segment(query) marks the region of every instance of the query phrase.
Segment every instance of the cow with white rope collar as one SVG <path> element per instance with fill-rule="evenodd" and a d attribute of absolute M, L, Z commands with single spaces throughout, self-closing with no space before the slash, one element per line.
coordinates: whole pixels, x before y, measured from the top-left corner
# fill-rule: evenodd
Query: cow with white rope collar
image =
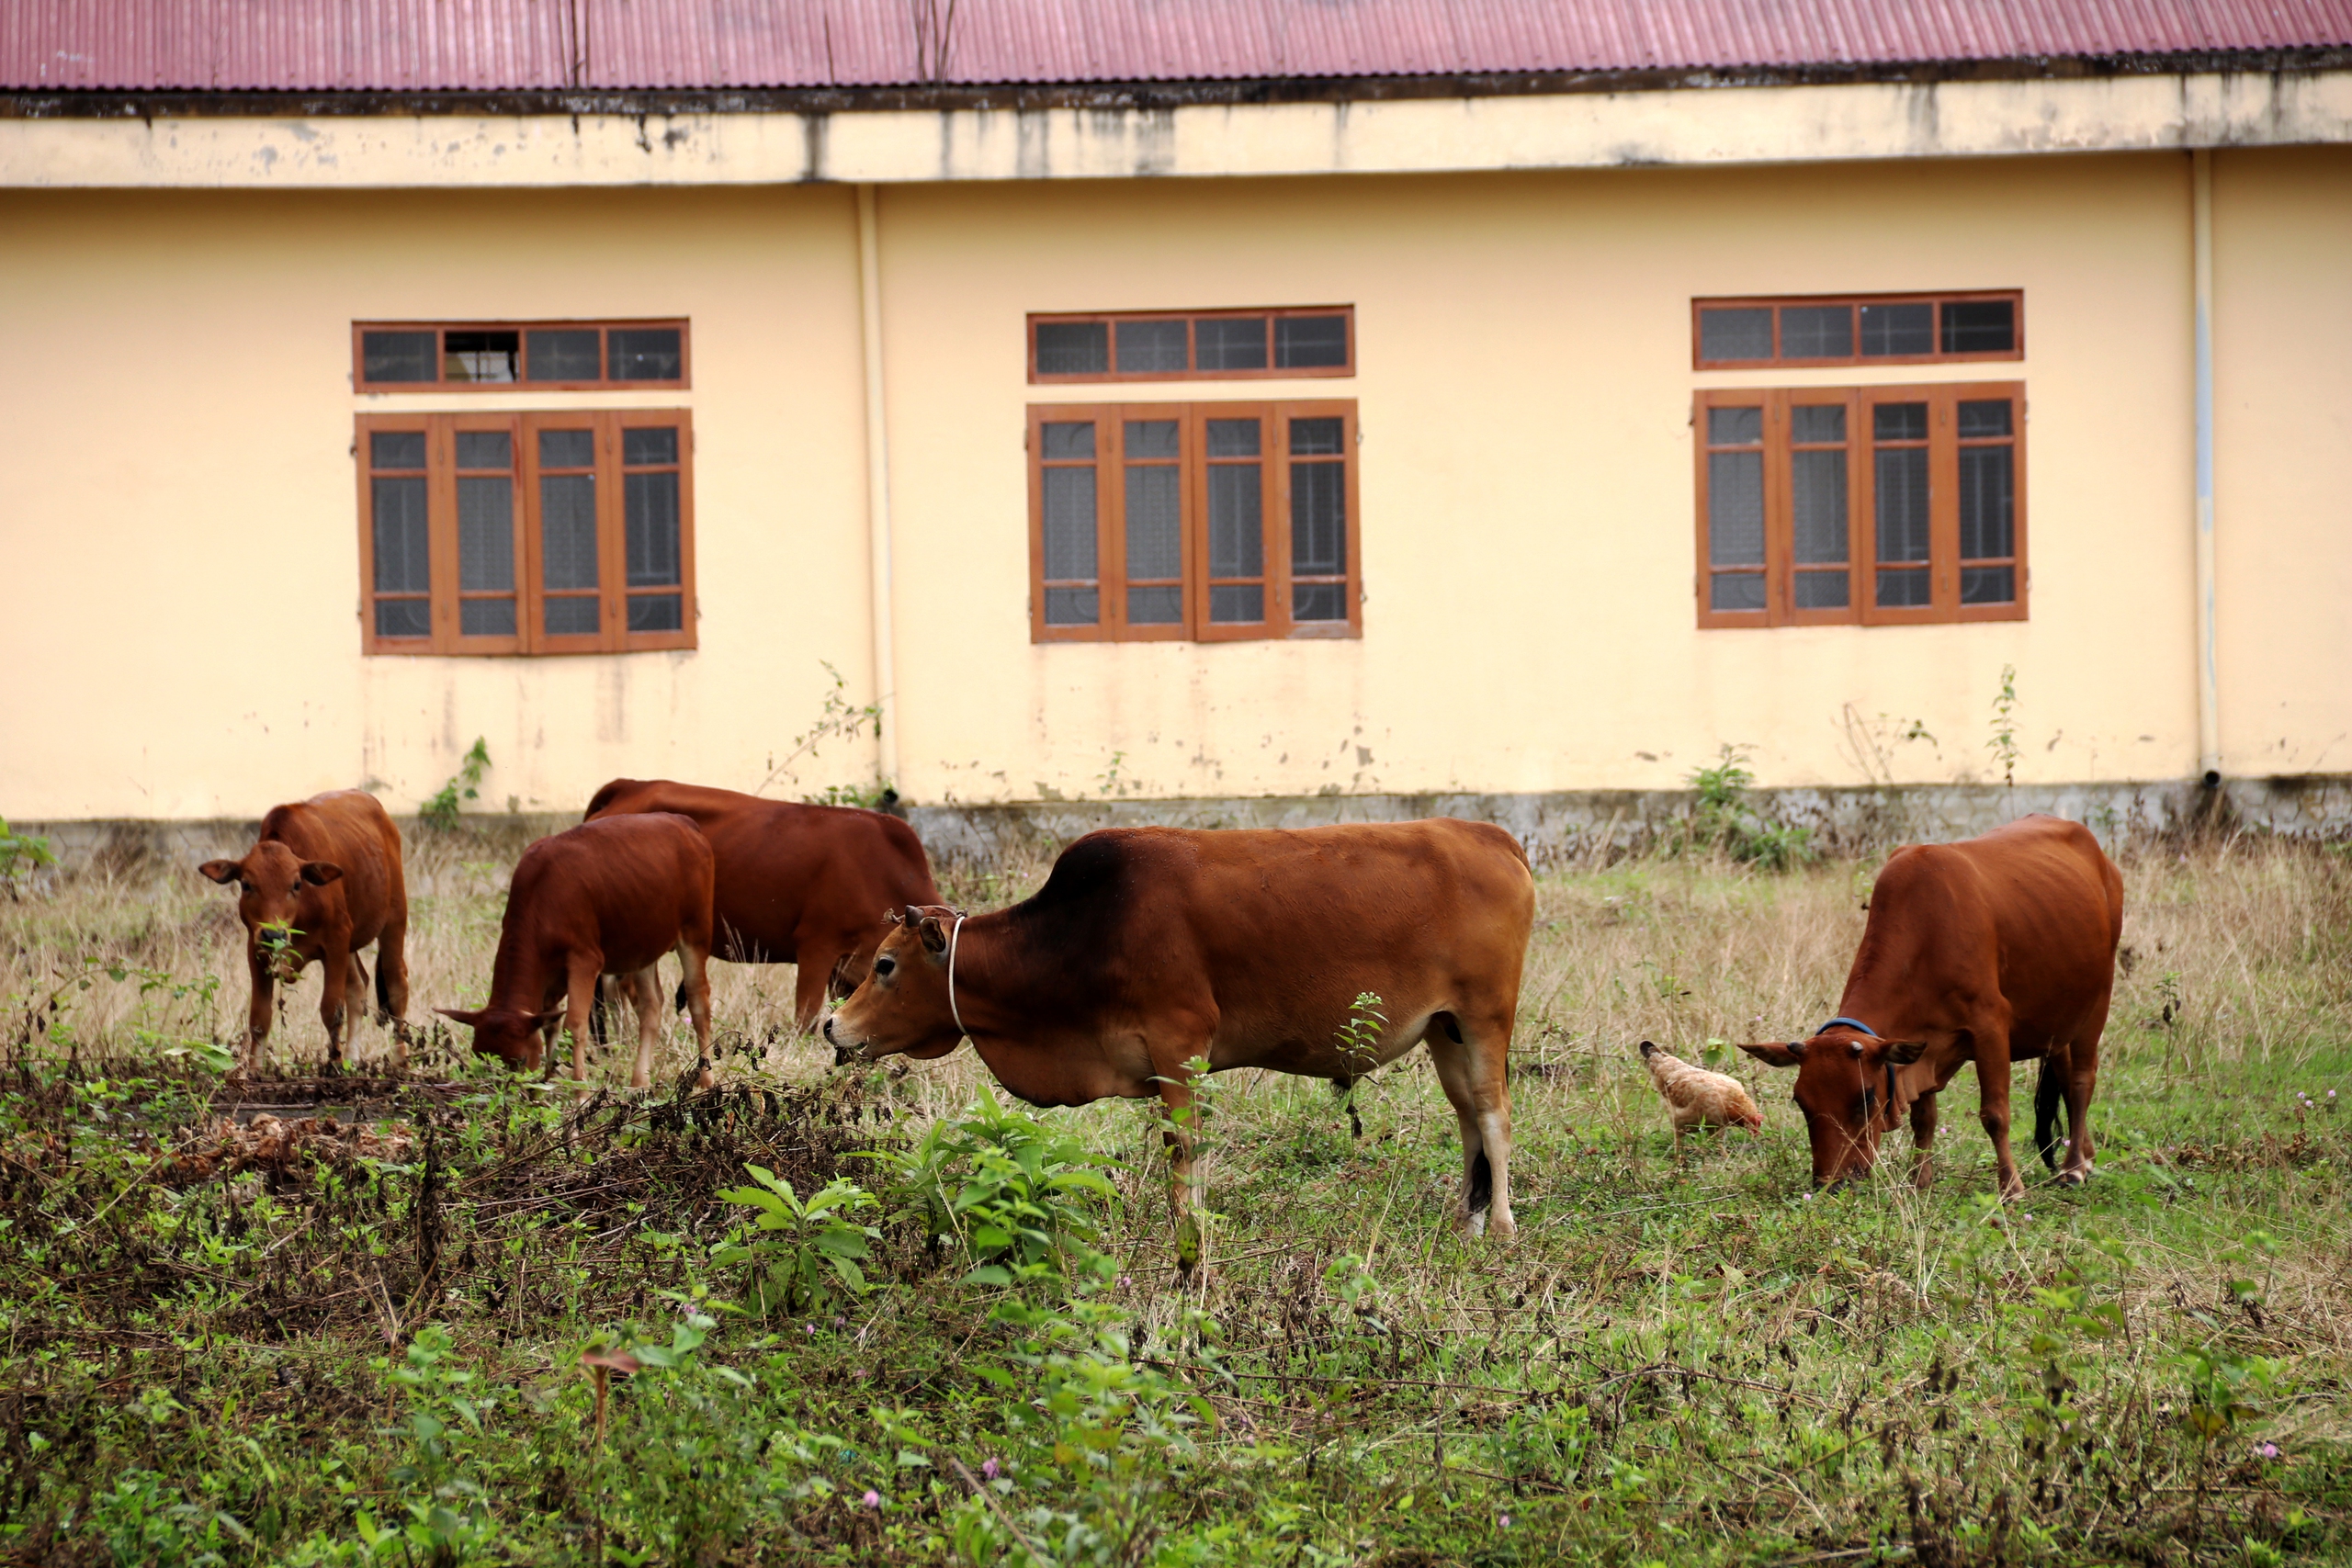
<path fill-rule="evenodd" d="M 1288 830 L 1103 829 L 1070 844 L 1036 896 L 1005 910 L 972 915 L 941 906 L 910 906 L 895 914 L 863 982 L 823 1024 L 839 1061 L 945 1056 L 967 1036 L 991 1072 L 1012 1095 L 1043 1107 L 1158 1095 L 1170 1111 L 1170 1197 L 1182 1267 L 1198 1258 L 1198 1231 L 1190 1211 L 1192 1060 L 1204 1057 L 1213 1071 L 1249 1066 L 1347 1082 L 1426 1042 L 1463 1134 L 1466 1179 L 1455 1220 L 1469 1229 L 1510 1235 L 1507 1057 L 1533 908 L 1532 878 L 1518 841 L 1493 825 L 1443 819 Z M 1379 995 L 1386 1025 L 1369 1051 L 1348 1039 L 1351 1005 L 1364 992 Z"/>

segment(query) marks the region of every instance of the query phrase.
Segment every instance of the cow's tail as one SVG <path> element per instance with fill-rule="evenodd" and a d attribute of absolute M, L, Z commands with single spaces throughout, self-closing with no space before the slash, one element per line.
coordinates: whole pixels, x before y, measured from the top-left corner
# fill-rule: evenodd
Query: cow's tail
<path fill-rule="evenodd" d="M 2057 1168 L 2058 1130 L 2066 1081 L 2070 1072 L 2070 1054 L 2065 1048 L 2052 1044 L 2042 1056 L 2035 1095 L 2035 1145 L 2046 1167 L 2053 1171 Z"/>
<path fill-rule="evenodd" d="M 389 1021 L 394 1017 L 389 988 L 389 967 L 384 962 L 384 955 L 379 946 L 377 956 L 378 961 L 373 978 L 373 986 L 378 1006 L 379 1020 Z"/>

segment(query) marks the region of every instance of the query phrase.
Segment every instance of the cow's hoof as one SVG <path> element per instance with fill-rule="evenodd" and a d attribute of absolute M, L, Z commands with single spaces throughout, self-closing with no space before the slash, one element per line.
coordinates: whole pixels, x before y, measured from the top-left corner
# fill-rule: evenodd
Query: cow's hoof
<path fill-rule="evenodd" d="M 2056 1179 L 2059 1185 L 2071 1188 L 2084 1185 L 2087 1173 L 2081 1169 L 2066 1169 L 2058 1173 Z"/>

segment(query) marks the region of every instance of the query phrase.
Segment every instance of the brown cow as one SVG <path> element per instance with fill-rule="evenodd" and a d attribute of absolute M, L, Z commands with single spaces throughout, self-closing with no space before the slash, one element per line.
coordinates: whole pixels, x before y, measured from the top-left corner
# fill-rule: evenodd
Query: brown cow
<path fill-rule="evenodd" d="M 435 1010 L 474 1029 L 476 1053 L 498 1055 L 517 1070 L 536 1069 L 567 1028 L 571 1034 L 573 1077 L 585 1082 L 585 1031 L 600 975 L 620 975 L 639 1015 L 639 1041 L 631 1083 L 647 1088 L 655 1042 L 665 1017 L 655 969 L 665 952 L 676 951 L 684 970 L 684 987 L 699 1047 L 698 1077 L 706 1088 L 710 1080 L 710 1012 L 706 964 L 712 946 L 712 849 L 689 818 L 659 812 L 591 822 L 529 845 L 514 873 L 493 964 L 490 1005 L 481 1010 Z"/>
<path fill-rule="evenodd" d="M 921 842 L 905 822 L 875 811 L 770 801 L 728 790 L 652 780 L 616 779 L 596 791 L 585 815 L 588 820 L 643 812 L 669 811 L 692 818 L 711 843 L 717 863 L 714 955 L 734 963 L 797 963 L 795 1025 L 805 1032 L 815 1028 L 828 994 L 847 996 L 882 939 L 877 912 L 907 905 L 937 903 L 939 897 Z"/>
<path fill-rule="evenodd" d="M 1510 1235 L 1507 1060 L 1533 906 L 1532 880 L 1521 847 L 1501 828 L 1453 819 L 1289 830 L 1108 829 L 1085 835 L 1064 851 L 1037 895 L 1005 910 L 968 917 L 936 906 L 908 908 L 886 934 L 866 977 L 824 1025 L 842 1059 L 945 1055 L 966 1036 L 1008 1090 L 1035 1105 L 1078 1105 L 1108 1097 L 1160 1096 L 1170 1116 L 1170 1197 L 1183 1264 L 1198 1256 L 1198 1234 L 1190 1215 L 1189 1059 L 1205 1056 L 1212 1070 L 1250 1066 L 1349 1082 L 1425 1041 L 1462 1129 L 1466 1179 L 1458 1222 Z M 1387 1021 L 1374 1047 L 1351 1051 L 1344 1035 L 1357 997 L 1375 992 Z"/>
<path fill-rule="evenodd" d="M 1749 1055 L 1776 1066 L 1799 1066 L 1794 1097 L 1808 1123 L 1816 1187 L 1871 1170 L 1880 1140 L 1908 1109 L 1917 1148 L 1915 1182 L 1928 1185 L 1939 1094 L 1964 1064 L 1974 1062 L 1980 1078 L 1980 1118 L 1994 1145 L 2000 1192 L 2012 1199 L 2025 1190 L 2009 1144 L 2011 1063 L 2041 1057 L 2036 1139 L 2046 1163 L 2053 1164 L 2057 1103 L 2064 1100 L 2071 1137 L 2060 1181 L 2077 1185 L 2092 1171 L 2093 1145 L 2088 1122 L 2123 915 L 2121 878 L 2086 828 L 2050 817 L 2031 816 L 1963 843 L 1904 847 L 1891 856 L 1871 893 L 1868 922 L 1835 1017 L 1807 1041 L 1743 1045 Z"/>
<path fill-rule="evenodd" d="M 247 1038 L 249 1066 L 258 1066 L 272 1024 L 274 985 L 294 982 L 307 964 L 320 962 L 323 978 L 320 1014 L 327 1034 L 330 1069 L 341 1069 L 347 998 L 365 996 L 368 980 L 359 950 L 372 942 L 377 946 L 376 990 L 379 1020 L 393 1027 L 395 1065 L 405 1065 L 407 980 L 404 943 L 407 910 L 401 835 L 379 802 L 365 792 L 348 789 L 273 807 L 263 819 L 257 842 L 240 861 L 210 860 L 197 869 L 217 884 L 238 883 L 252 986 Z"/>

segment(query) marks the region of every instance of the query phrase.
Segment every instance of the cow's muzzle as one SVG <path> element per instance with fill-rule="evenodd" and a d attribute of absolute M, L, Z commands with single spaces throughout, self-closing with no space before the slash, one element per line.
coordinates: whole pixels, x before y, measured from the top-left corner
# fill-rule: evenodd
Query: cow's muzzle
<path fill-rule="evenodd" d="M 835 1017 L 829 1013 L 820 1026 L 820 1032 L 824 1039 L 833 1045 L 834 1055 L 833 1064 L 835 1067 L 847 1066 L 856 1059 L 857 1053 L 840 1040 L 835 1032 Z"/>

